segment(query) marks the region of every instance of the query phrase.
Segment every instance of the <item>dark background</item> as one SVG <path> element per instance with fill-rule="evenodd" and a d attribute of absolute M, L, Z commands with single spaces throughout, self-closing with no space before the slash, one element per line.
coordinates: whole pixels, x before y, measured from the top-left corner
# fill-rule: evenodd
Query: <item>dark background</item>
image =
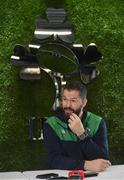
<path fill-rule="evenodd" d="M 124 8 L 124 1 L 118 0 L 105 0 L 101 1 L 97 0 L 92 1 L 72 0 L 59 1 L 57 0 L 52 1 L 38 0 L 37 1 L 31 0 L 13 0 L 12 2 L 8 0 L 1 0 L 0 3 L 0 171 L 4 171 L 19 170 L 19 171 L 35 169 L 42 169 L 45 167 L 44 160 L 46 158 L 46 154 L 42 142 L 38 141 L 31 143 L 29 140 L 29 129 L 28 120 L 30 116 L 34 116 L 38 119 L 42 116 L 48 116 L 54 100 L 55 89 L 51 80 L 46 73 L 42 72 L 42 77 L 40 81 L 24 81 L 19 78 L 19 74 L 20 68 L 13 66 L 10 61 L 10 57 L 13 53 L 14 44 L 21 44 L 25 47 L 27 47 L 30 40 L 34 38 L 33 34 L 35 29 L 35 19 L 39 17 L 43 18 L 47 7 L 64 7 L 67 13 L 68 20 L 74 24 L 75 28 L 75 43 L 81 43 L 85 46 L 92 42 L 96 43 L 104 57 L 102 63 L 97 66 L 101 73 L 99 77 L 87 86 L 88 90 L 88 97 L 89 101 L 88 110 L 93 112 L 103 117 L 106 121 L 108 129 L 108 133 L 110 153 L 110 159 L 113 164 L 120 164 L 124 163 L 124 108 L 123 104 L 124 100 L 124 83 L 123 79 L 124 75 Z M 64 67 L 68 72 L 68 67 L 65 61 L 64 63 Z M 61 66 L 57 66 L 59 72 L 61 70 Z M 53 61 L 50 62 L 54 66 Z"/>

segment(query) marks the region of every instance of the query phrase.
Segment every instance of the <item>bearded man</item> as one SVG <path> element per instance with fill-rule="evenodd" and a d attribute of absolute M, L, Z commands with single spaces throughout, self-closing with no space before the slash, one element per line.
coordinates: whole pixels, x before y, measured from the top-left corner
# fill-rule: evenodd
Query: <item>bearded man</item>
<path fill-rule="evenodd" d="M 103 171 L 111 165 L 110 161 L 108 159 L 108 148 L 107 131 L 105 122 L 102 117 L 98 116 L 93 113 L 86 110 L 87 98 L 87 90 L 85 86 L 79 82 L 71 82 L 73 83 L 66 84 L 63 88 L 61 95 L 61 105 L 54 113 L 54 115 L 47 118 L 43 125 L 43 130 L 44 144 L 46 148 L 48 155 L 48 162 L 49 168 L 55 169 L 76 170 L 82 169 L 91 171 L 95 172 L 99 172 Z"/>

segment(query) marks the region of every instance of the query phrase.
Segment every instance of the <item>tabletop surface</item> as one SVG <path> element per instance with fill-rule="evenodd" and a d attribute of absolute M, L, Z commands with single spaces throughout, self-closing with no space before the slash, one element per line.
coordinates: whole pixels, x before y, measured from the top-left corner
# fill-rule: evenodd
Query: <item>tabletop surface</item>
<path fill-rule="evenodd" d="M 58 176 L 62 176 L 67 177 L 69 171 L 65 170 L 61 170 L 56 169 L 52 170 L 40 170 L 30 171 L 26 171 L 22 172 L 22 173 L 17 171 L 13 172 L 1 172 L 0 175 L 0 180 L 38 180 L 38 178 L 36 178 L 37 175 L 49 173 L 56 173 L 60 175 Z M 99 172 L 98 176 L 85 178 L 87 180 L 98 180 L 96 179 L 101 180 L 124 180 L 124 165 L 114 165 L 110 167 L 105 171 L 100 173 Z"/>
<path fill-rule="evenodd" d="M 112 180 L 124 180 L 124 165 L 114 165 L 110 167 L 105 171 L 100 173 L 99 172 L 98 176 L 85 178 L 87 180 L 98 180 L 96 179 L 102 180 L 106 180 L 104 179 L 109 180 L 109 179 Z M 59 170 L 55 169 L 57 170 L 46 170 L 30 171 L 26 171 L 22 173 L 31 180 L 35 179 L 36 180 L 36 179 L 39 180 L 36 177 L 37 175 L 49 173 L 56 173 L 60 175 L 58 176 L 63 176 L 67 177 L 68 173 L 68 171 L 66 170 Z"/>
<path fill-rule="evenodd" d="M 0 175 L 0 180 L 27 180 L 30 178 L 24 177 L 26 176 L 22 173 L 17 171 L 13 172 L 1 172 Z"/>

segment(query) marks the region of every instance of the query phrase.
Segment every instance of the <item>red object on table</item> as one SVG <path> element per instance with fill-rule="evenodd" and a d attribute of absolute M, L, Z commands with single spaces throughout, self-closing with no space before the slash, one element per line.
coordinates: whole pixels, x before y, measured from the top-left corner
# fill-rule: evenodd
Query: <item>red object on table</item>
<path fill-rule="evenodd" d="M 73 171 L 69 171 L 68 174 L 68 180 L 71 180 L 70 177 L 77 174 L 80 176 L 81 180 L 84 180 L 84 174 L 83 170 L 71 170 Z"/>

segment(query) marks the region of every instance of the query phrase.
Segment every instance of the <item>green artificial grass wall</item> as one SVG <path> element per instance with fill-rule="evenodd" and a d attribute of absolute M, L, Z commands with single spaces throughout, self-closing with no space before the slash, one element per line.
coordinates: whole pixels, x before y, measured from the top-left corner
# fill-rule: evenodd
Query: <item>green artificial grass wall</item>
<path fill-rule="evenodd" d="M 85 46 L 92 42 L 96 43 L 103 54 L 104 57 L 102 63 L 97 66 L 101 73 L 99 77 L 88 85 L 88 101 L 89 99 L 88 109 L 104 117 L 106 121 L 108 129 L 108 133 L 110 152 L 110 159 L 114 165 L 124 163 L 124 110 L 123 106 L 124 98 L 124 79 L 124 50 L 123 52 L 124 44 L 124 2 L 120 0 L 105 0 L 101 1 L 95 0 L 92 1 L 88 0 L 84 1 L 80 0 L 67 0 L 60 2 L 56 0 L 52 1 L 39 0 L 35 1 L 31 0 L 13 0 L 12 2 L 8 0 L 5 1 L 1 0 L 0 3 L 0 158 L 0 171 L 22 170 L 37 169 L 44 168 L 44 159 L 46 155 L 42 142 L 35 142 L 33 143 L 29 142 L 29 129 L 28 120 L 30 116 L 36 116 L 38 120 L 42 116 L 49 115 L 52 104 L 54 100 L 55 91 L 54 86 L 49 77 L 46 73 L 42 72 L 42 77 L 40 81 L 25 81 L 20 79 L 19 76 L 20 68 L 11 64 L 10 57 L 13 53 L 13 49 L 16 44 L 20 44 L 27 48 L 30 40 L 34 38 L 33 34 L 35 29 L 35 19 L 39 17 L 45 17 L 45 12 L 47 7 L 64 7 L 67 13 L 68 20 L 75 25 L 75 42 L 81 43 Z M 68 70 L 68 67 L 65 62 L 65 69 Z"/>

